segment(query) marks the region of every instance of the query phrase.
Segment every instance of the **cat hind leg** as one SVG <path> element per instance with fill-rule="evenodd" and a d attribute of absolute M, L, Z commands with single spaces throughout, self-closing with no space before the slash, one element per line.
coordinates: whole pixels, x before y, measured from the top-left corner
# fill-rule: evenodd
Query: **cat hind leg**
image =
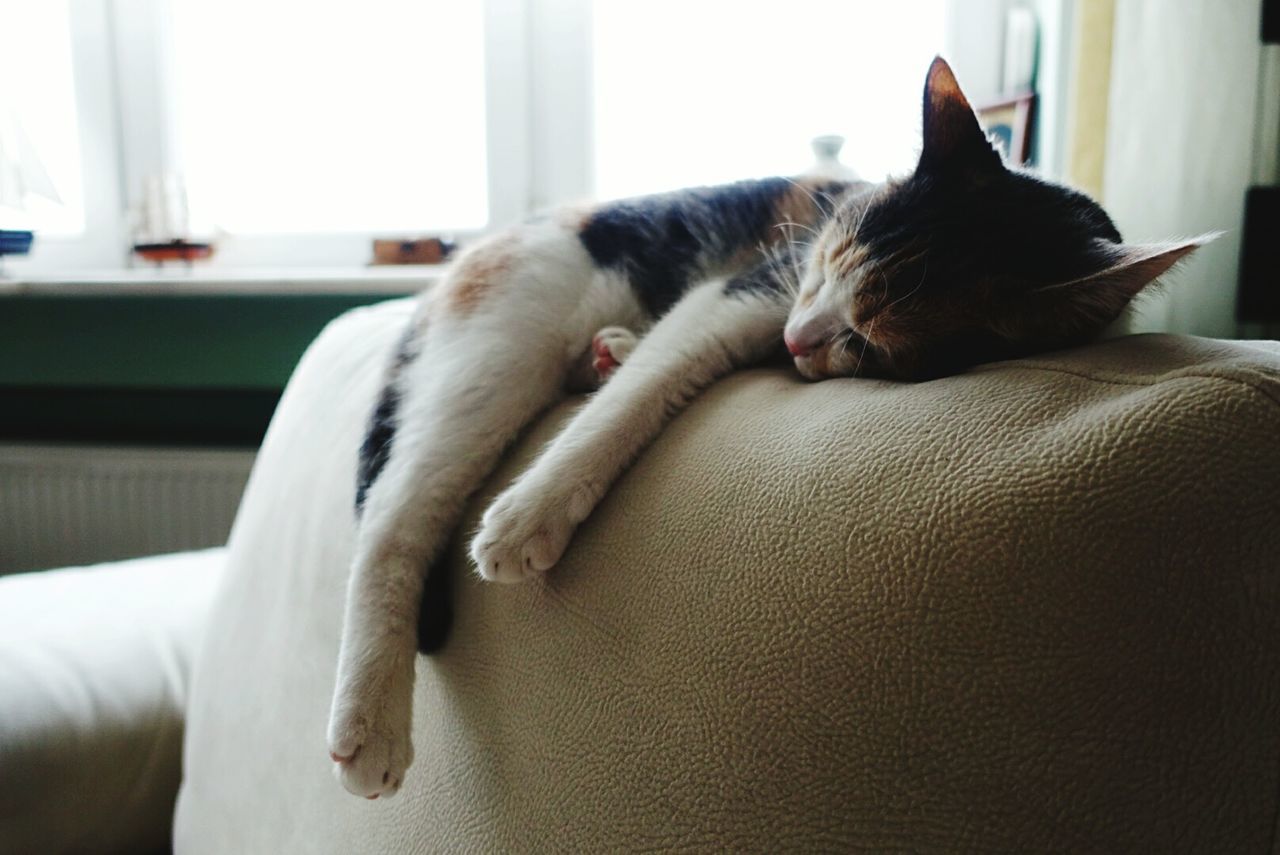
<path fill-rule="evenodd" d="M 363 505 L 350 580 L 328 738 L 337 777 L 349 792 L 367 797 L 394 795 L 412 760 L 413 688 L 419 647 L 440 647 L 450 619 L 448 577 L 427 568 L 439 558 L 459 522 L 468 496 L 483 482 L 521 429 L 560 395 L 575 356 L 586 351 L 591 329 L 635 317 L 634 300 L 623 289 L 598 287 L 593 266 L 573 235 L 522 231 L 518 241 L 501 242 L 460 265 L 425 299 L 431 310 L 429 324 L 399 376 L 392 432 L 370 447 L 368 472 L 361 475 Z"/>

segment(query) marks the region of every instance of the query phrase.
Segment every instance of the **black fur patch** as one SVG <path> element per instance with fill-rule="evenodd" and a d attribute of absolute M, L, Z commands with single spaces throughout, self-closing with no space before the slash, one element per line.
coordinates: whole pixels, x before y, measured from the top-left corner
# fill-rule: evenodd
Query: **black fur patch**
<path fill-rule="evenodd" d="M 642 303 L 655 317 L 662 314 L 678 301 L 691 283 L 726 265 L 735 254 L 776 237 L 768 233 L 777 223 L 777 204 L 795 183 L 785 178 L 770 178 L 668 193 L 605 204 L 587 220 L 578 236 L 598 267 L 625 272 Z M 814 194 L 827 212 L 834 204 L 832 199 L 847 187 L 834 181 Z"/>
<path fill-rule="evenodd" d="M 359 451 L 355 505 L 357 514 L 361 513 L 369 490 L 388 460 L 395 431 L 395 420 L 400 401 L 400 393 L 395 383 L 388 383 L 382 390 Z"/>
<path fill-rule="evenodd" d="M 398 414 L 401 401 L 404 369 L 416 358 L 418 343 L 414 325 L 410 324 L 398 345 L 359 452 L 355 505 L 357 516 L 361 513 L 370 488 L 385 467 L 390 455 L 398 423 Z M 425 654 L 434 654 L 443 648 L 449 636 L 453 621 L 453 579 L 442 556 L 426 572 L 417 623 L 418 650 Z"/>
<path fill-rule="evenodd" d="M 1034 284 L 1061 282 L 1096 271 L 1108 260 L 1097 257 L 1094 241 L 1100 238 L 1117 244 L 1121 236 L 1104 210 L 1085 195 L 1021 172 L 1003 171 L 975 184 L 920 171 L 888 192 L 877 196 L 858 227 L 858 238 L 877 262 L 886 262 L 899 252 L 928 248 L 928 286 L 957 288 L 981 276 Z"/>
<path fill-rule="evenodd" d="M 417 632 L 419 652 L 429 655 L 441 651 L 448 639 L 454 619 L 453 600 L 453 579 L 447 558 L 453 551 L 451 547 L 446 549 L 429 569 L 424 580 L 424 587 L 419 609 Z"/>
<path fill-rule="evenodd" d="M 384 386 L 372 415 L 359 451 L 355 500 L 355 508 L 357 516 L 362 512 L 368 492 L 388 461 L 397 425 L 397 416 L 402 394 L 400 383 L 404 368 L 411 363 L 416 354 L 414 331 L 412 323 L 398 345 Z"/>

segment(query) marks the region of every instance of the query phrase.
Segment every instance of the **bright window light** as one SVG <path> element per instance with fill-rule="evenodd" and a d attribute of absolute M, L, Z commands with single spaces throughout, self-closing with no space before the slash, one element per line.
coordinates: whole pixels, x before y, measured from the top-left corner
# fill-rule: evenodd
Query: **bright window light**
<path fill-rule="evenodd" d="M 479 228 L 487 222 L 483 3 L 445 0 L 366 0 L 358 4 L 305 2 L 301 0 L 174 0 L 173 15 L 177 138 L 194 228 L 205 225 L 240 234 L 319 232 L 398 232 Z"/>
<path fill-rule="evenodd" d="M 84 211 L 81 166 L 67 2 L 54 0 L 0 0 L 0 228 L 32 229 L 47 235 L 73 235 L 84 231 Z"/>
<path fill-rule="evenodd" d="M 927 66 L 944 44 L 944 0 L 849 0 L 845 2 L 790 0 L 784 3 L 747 3 L 740 0 L 647 0 L 643 4 L 597 0 L 593 7 L 595 180 L 599 196 L 608 198 L 770 174 L 796 174 L 814 162 L 809 142 L 818 135 L 839 134 L 847 139 L 840 159 L 864 178 L 876 180 L 912 169 L 918 154 L 921 94 Z"/>

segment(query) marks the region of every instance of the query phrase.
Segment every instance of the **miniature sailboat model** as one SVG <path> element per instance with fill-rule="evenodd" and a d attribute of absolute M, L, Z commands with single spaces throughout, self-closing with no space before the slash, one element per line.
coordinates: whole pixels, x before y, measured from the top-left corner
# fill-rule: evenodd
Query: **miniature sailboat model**
<path fill-rule="evenodd" d="M 34 236 L 31 230 L 2 228 L 7 218 L 17 220 L 17 215 L 26 210 L 32 197 L 40 197 L 61 205 L 62 201 L 52 180 L 19 122 L 7 111 L 0 109 L 0 214 L 11 215 L 0 219 L 0 256 L 28 253 Z"/>
<path fill-rule="evenodd" d="M 159 265 L 167 261 L 182 261 L 189 264 L 194 260 L 208 258 L 214 250 L 209 242 L 191 240 L 188 236 L 190 222 L 186 189 L 181 178 L 176 175 L 151 175 L 144 180 L 144 191 L 136 221 L 134 252 L 144 259 Z"/>
<path fill-rule="evenodd" d="M 24 209 L 28 195 L 38 196 L 60 204 L 62 200 L 58 193 L 52 180 L 19 122 L 5 111 L 0 110 L 0 206 Z"/>

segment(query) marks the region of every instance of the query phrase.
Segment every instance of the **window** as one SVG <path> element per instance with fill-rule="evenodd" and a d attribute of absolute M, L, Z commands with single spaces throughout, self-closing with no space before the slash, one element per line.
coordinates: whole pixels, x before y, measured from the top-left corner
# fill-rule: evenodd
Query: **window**
<path fill-rule="evenodd" d="M 483 5 L 474 2 L 369 0 L 356 4 L 317 4 L 303 0 L 264 3 L 253 0 L 181 0 L 173 6 L 173 69 L 179 170 L 185 177 L 192 220 L 235 234 L 330 232 L 405 232 L 483 228 L 487 223 L 485 152 Z"/>
<path fill-rule="evenodd" d="M 813 162 L 808 142 L 817 135 L 838 134 L 847 139 L 840 159 L 866 179 L 875 180 L 913 168 L 918 149 L 919 102 L 922 71 L 943 47 L 943 1 L 830 3 L 817 0 L 790 0 L 785 5 L 744 3 L 739 0 L 646 0 L 645 4 L 597 1 L 594 7 L 594 126 L 595 188 L 602 197 L 615 197 L 755 176 L 799 173 Z"/>

